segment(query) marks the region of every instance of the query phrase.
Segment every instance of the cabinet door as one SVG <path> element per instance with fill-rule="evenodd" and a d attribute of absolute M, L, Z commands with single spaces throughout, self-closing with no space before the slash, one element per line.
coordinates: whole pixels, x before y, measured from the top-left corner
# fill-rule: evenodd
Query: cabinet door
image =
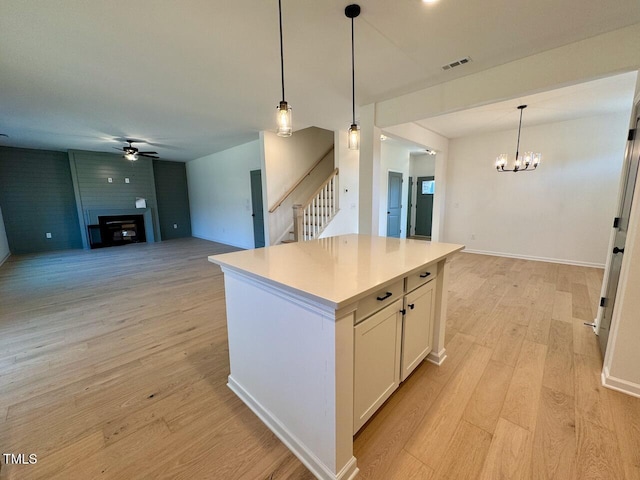
<path fill-rule="evenodd" d="M 435 304 L 435 282 L 432 281 L 405 296 L 404 308 L 405 312 L 403 323 L 402 362 L 401 381 L 405 380 L 409 375 L 431 351 L 433 343 L 433 319 Z"/>
<path fill-rule="evenodd" d="M 402 315 L 400 311 L 402 306 L 402 301 L 398 300 L 354 327 L 354 433 L 356 433 L 399 385 L 401 337 L 402 333 Z"/>

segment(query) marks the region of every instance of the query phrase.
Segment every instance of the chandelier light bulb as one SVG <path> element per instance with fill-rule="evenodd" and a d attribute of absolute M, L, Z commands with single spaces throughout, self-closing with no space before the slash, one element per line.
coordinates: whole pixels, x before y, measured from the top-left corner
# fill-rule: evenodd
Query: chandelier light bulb
<path fill-rule="evenodd" d="M 359 140 L 360 134 L 358 126 L 356 124 L 352 124 L 349 129 L 348 134 L 348 148 L 351 150 L 359 150 Z"/>

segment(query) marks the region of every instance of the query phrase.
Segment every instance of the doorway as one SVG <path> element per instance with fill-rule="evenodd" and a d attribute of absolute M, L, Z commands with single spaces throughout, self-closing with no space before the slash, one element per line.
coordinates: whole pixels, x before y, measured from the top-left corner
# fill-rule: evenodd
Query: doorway
<path fill-rule="evenodd" d="M 432 234 L 433 208 L 435 188 L 435 181 L 434 176 L 417 177 L 416 201 L 415 235 L 431 238 Z"/>
<path fill-rule="evenodd" d="M 262 189 L 261 170 L 250 171 L 251 187 L 252 216 L 253 222 L 254 242 L 255 248 L 260 248 L 265 246 L 264 223 L 264 217 L 262 193 Z"/>
<path fill-rule="evenodd" d="M 598 329 L 598 337 L 603 357 L 606 352 L 616 295 L 618 288 L 620 274 L 630 216 L 634 190 L 638 173 L 640 160 L 640 142 L 637 138 L 637 132 L 640 116 L 636 105 L 636 118 L 634 129 L 630 131 L 629 142 L 625 162 L 625 180 L 617 217 L 614 224 L 615 231 L 614 246 L 609 255 L 611 255 L 610 268 L 607 282 L 603 313 Z"/>
<path fill-rule="evenodd" d="M 407 204 L 408 205 L 407 212 L 406 235 L 408 238 L 411 234 L 411 218 L 413 203 L 413 197 L 412 199 L 413 191 L 413 177 L 409 176 Z"/>
<path fill-rule="evenodd" d="M 402 197 L 402 186 L 403 178 L 402 173 L 390 171 L 388 175 L 388 191 L 387 214 L 387 236 L 392 237 L 399 238 L 401 233 L 401 219 Z"/>

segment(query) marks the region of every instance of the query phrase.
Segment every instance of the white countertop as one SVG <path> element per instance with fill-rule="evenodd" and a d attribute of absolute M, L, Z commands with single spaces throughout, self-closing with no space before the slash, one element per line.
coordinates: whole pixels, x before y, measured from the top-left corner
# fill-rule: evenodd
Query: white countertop
<path fill-rule="evenodd" d="M 393 238 L 351 234 L 304 242 L 299 242 L 225 254 L 209 256 L 208 260 L 227 269 L 235 270 L 252 276 L 337 309 L 347 305 L 378 289 L 382 285 L 404 277 L 426 265 L 440 260 L 464 248 L 462 245 Z"/>

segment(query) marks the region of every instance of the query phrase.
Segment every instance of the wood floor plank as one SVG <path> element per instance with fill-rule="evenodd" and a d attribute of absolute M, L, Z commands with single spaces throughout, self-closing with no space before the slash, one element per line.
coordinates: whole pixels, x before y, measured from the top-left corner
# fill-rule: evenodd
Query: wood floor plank
<path fill-rule="evenodd" d="M 484 465 L 479 480 L 524 480 L 530 478 L 529 466 L 532 452 L 532 436 L 531 432 L 500 417 Z"/>
<path fill-rule="evenodd" d="M 602 357 L 598 343 L 598 338 L 595 334 L 592 327 L 584 324 L 584 321 L 580 319 L 574 319 L 573 324 L 573 341 L 574 353 L 592 357 L 601 361 Z"/>
<path fill-rule="evenodd" d="M 611 392 L 601 385 L 600 372 L 602 367 L 601 362 L 597 359 L 593 357 L 574 354 L 575 374 L 575 383 L 576 387 L 575 391 L 576 413 L 576 417 L 588 418 L 590 422 L 601 428 L 609 429 L 613 424 L 613 419 L 610 402 L 610 398 Z"/>
<path fill-rule="evenodd" d="M 555 320 L 567 322 L 571 322 L 573 317 L 573 303 L 572 296 L 569 289 L 569 291 L 556 291 L 554 295 L 554 299 L 552 315 L 552 319 Z"/>
<path fill-rule="evenodd" d="M 541 395 L 533 446 L 532 464 L 531 468 L 532 478 L 542 480 L 569 480 L 576 479 L 576 431 L 574 398 L 548 388 L 543 387 Z"/>
<path fill-rule="evenodd" d="M 487 432 L 463 420 L 459 424 L 458 428 L 443 458 L 440 463 L 440 467 L 436 473 L 434 478 L 441 480 L 476 480 L 479 476 L 482 470 L 491 443 L 492 435 Z"/>
<path fill-rule="evenodd" d="M 604 427 L 592 423 L 584 416 L 577 414 L 576 419 L 577 450 L 576 457 L 576 476 L 580 480 L 625 479 L 624 469 L 622 463 L 621 453 L 615 433 Z"/>
<path fill-rule="evenodd" d="M 549 339 L 542 383 L 545 387 L 562 392 L 572 397 L 574 396 L 574 372 L 573 359 L 574 355 L 573 342 L 573 324 L 554 320 L 551 323 Z"/>
<path fill-rule="evenodd" d="M 437 399 L 405 446 L 407 451 L 432 469 L 437 470 L 441 461 L 462 417 L 465 407 L 484 371 L 490 359 L 491 350 L 479 345 L 473 345 L 464 362 L 454 376 L 443 389 Z"/>
<path fill-rule="evenodd" d="M 527 326 L 511 322 L 506 322 L 501 335 L 493 351 L 492 360 L 510 366 L 514 367 L 519 356 L 521 347 L 527 332 Z"/>
<path fill-rule="evenodd" d="M 551 323 L 551 314 L 547 313 L 542 310 L 536 310 L 538 309 L 532 311 L 527 331 L 526 340 L 544 345 L 548 345 L 550 327 Z"/>
<path fill-rule="evenodd" d="M 465 409 L 463 417 L 466 421 L 492 434 L 498 421 L 513 374 L 514 368 L 499 362 L 494 361 L 490 361 L 478 385 L 472 395 Z"/>
<path fill-rule="evenodd" d="M 533 432 L 537 416 L 538 405 L 547 350 L 546 346 L 530 342 L 524 341 L 505 400 L 501 415 L 505 419 Z"/>
<path fill-rule="evenodd" d="M 640 408 L 638 399 L 618 392 L 611 392 L 610 399 L 616 434 L 623 462 L 627 480 L 640 480 Z"/>
<path fill-rule="evenodd" d="M 386 479 L 391 480 L 431 480 L 436 478 L 432 470 L 410 454 L 406 450 L 402 450 L 391 466 L 389 475 Z"/>

